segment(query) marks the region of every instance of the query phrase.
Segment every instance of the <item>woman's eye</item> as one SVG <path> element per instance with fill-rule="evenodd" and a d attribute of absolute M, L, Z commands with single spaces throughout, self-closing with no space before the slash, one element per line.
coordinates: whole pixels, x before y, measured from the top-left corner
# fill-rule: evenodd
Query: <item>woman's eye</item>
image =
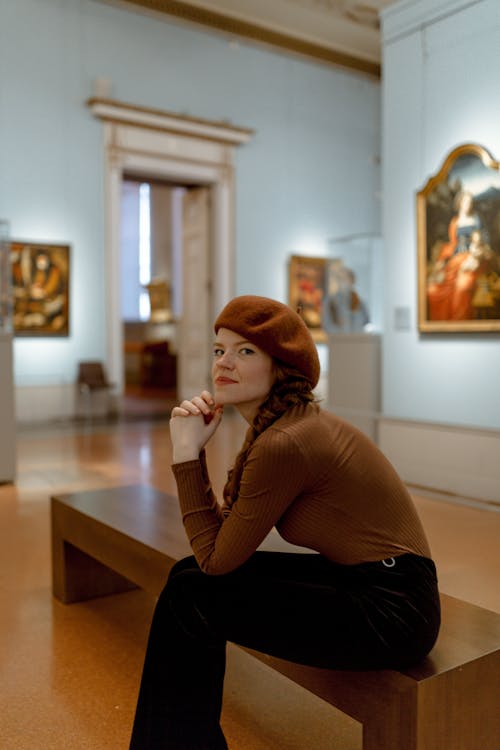
<path fill-rule="evenodd" d="M 218 348 L 214 348 L 213 352 L 213 356 L 215 357 L 219 357 L 223 356 L 224 352 L 222 349 Z"/>
<path fill-rule="evenodd" d="M 245 355 L 251 355 L 255 353 L 254 350 L 253 350 L 249 348 L 245 347 L 241 349 L 240 352 L 241 353 Z"/>

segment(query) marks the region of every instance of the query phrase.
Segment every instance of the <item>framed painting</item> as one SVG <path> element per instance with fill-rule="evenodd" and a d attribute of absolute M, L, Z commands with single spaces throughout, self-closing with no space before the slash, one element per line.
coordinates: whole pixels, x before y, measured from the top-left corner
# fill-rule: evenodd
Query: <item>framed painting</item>
<path fill-rule="evenodd" d="M 291 255 L 289 265 L 289 304 L 293 309 L 297 310 L 310 330 L 315 341 L 322 342 L 328 340 L 323 323 L 323 316 L 327 261 L 325 258 Z"/>
<path fill-rule="evenodd" d="M 482 145 L 464 144 L 454 149 L 445 159 L 441 168 L 417 194 L 418 290 L 418 310 L 419 332 L 473 332 L 500 331 L 500 165 Z"/>
<path fill-rule="evenodd" d="M 69 335 L 69 290 L 70 268 L 70 245 L 33 243 L 13 240 L 10 245 L 13 305 L 13 328 L 15 336 L 57 336 L 61 337 Z"/>
<path fill-rule="evenodd" d="M 0 334 L 5 333 L 10 333 L 12 324 L 11 317 L 11 282 L 9 257 L 10 249 L 8 239 L 8 224 L 5 220 L 0 220 Z"/>

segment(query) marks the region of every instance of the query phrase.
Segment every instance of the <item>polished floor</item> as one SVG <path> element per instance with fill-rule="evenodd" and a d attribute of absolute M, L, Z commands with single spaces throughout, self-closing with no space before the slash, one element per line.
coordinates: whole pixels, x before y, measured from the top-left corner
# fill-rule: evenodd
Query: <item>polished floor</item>
<path fill-rule="evenodd" d="M 170 448 L 166 410 L 151 409 L 147 419 L 129 419 L 107 424 L 96 421 L 76 425 L 40 426 L 18 430 L 18 476 L 15 485 L 0 485 L 0 749 L 6 750 L 127 750 L 129 735 L 153 600 L 141 590 L 67 606 L 52 599 L 51 590 L 49 499 L 51 494 L 141 482 L 169 492 L 176 492 L 170 469 Z M 231 750 L 361 750 L 361 726 L 232 647 L 229 653 L 223 722 Z M 500 549 L 500 512 L 434 498 L 414 497 L 431 542 L 443 591 L 500 612 Z M 238 416 L 228 413 L 208 452 L 214 486 L 220 491 L 226 470 L 245 429 Z"/>

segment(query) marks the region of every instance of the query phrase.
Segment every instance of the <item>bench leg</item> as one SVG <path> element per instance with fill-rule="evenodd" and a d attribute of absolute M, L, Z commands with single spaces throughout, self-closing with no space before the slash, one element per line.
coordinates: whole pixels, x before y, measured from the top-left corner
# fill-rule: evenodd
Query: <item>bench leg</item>
<path fill-rule="evenodd" d="M 391 704 L 374 710 L 363 722 L 363 750 L 497 750 L 500 746 L 500 715 L 498 711 L 498 675 L 500 671 L 500 653 L 496 651 L 416 684 L 411 689 L 391 698 Z"/>
<path fill-rule="evenodd" d="M 458 750 L 497 750 L 500 746 L 500 716 L 498 700 L 498 676 L 500 672 L 500 653 L 498 650 L 473 660 L 426 681 L 419 687 L 418 750 L 443 750 L 447 748 Z"/>
<path fill-rule="evenodd" d="M 134 584 L 64 540 L 53 536 L 52 543 L 52 558 L 53 592 L 54 596 L 64 603 L 70 603 L 106 595 L 123 592 L 136 588 Z"/>
<path fill-rule="evenodd" d="M 401 693 L 398 700 L 394 695 L 388 696 L 388 702 L 383 708 L 379 706 L 368 719 L 363 722 L 363 750 L 420 750 L 417 739 L 417 692 L 415 687 L 407 692 Z M 437 748 L 434 750 L 445 750 L 445 748 Z"/>

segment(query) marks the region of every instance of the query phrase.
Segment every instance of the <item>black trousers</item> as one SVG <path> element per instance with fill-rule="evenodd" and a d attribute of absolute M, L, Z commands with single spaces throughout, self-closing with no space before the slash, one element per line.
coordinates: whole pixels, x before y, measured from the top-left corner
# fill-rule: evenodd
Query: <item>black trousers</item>
<path fill-rule="evenodd" d="M 181 560 L 172 568 L 167 584 L 158 600 L 152 622 L 135 717 L 130 750 L 228 750 L 220 725 L 225 664 L 225 645 L 229 641 L 296 662 L 330 668 L 360 670 L 403 667 L 419 661 L 430 651 L 437 637 L 440 623 L 440 611 L 436 572 L 433 562 L 425 558 L 407 554 L 385 561 L 346 566 L 335 564 L 318 554 L 257 552 L 243 565 L 227 575 L 211 576 L 202 573 L 193 556 Z"/>

